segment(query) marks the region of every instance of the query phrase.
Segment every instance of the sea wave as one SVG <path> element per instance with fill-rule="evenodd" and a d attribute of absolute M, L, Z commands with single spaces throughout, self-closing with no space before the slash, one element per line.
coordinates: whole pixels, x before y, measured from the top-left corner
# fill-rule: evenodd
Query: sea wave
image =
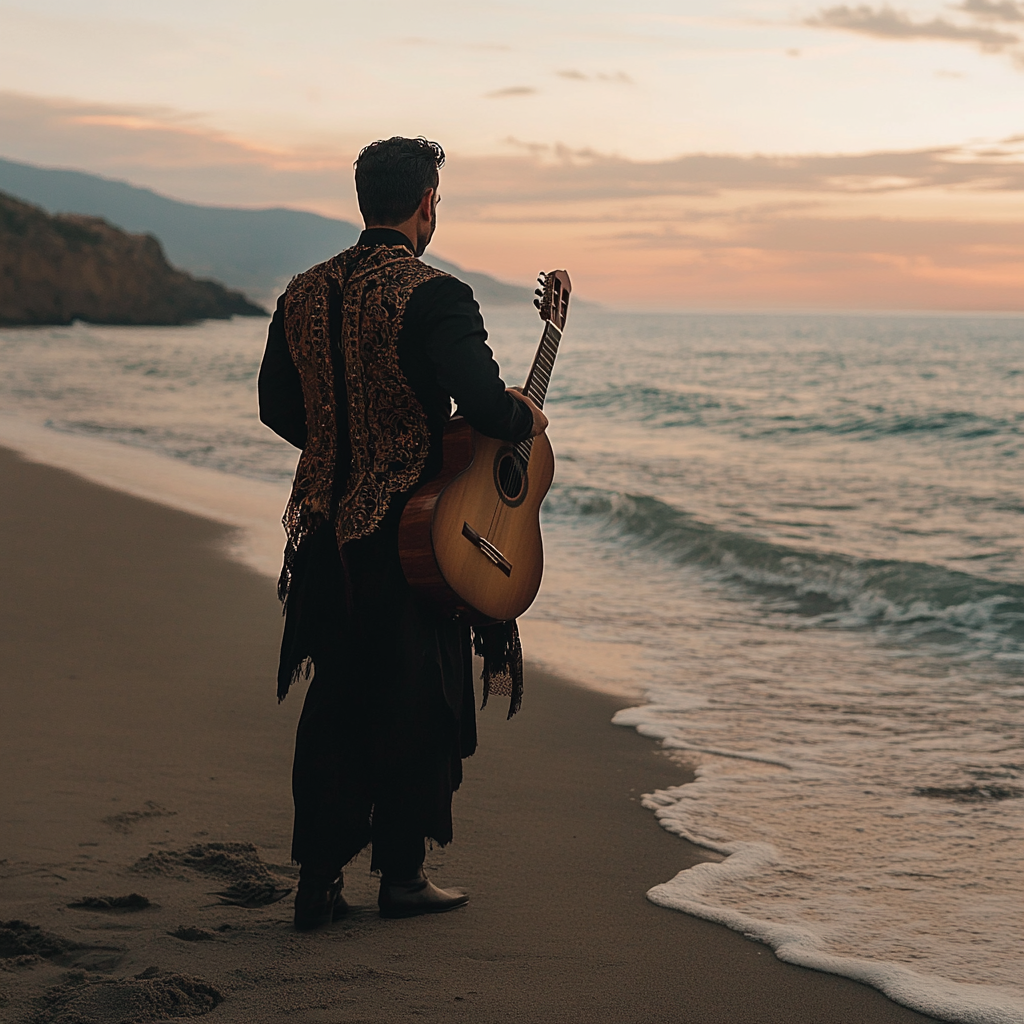
<path fill-rule="evenodd" d="M 550 397 L 553 403 L 583 410 L 600 410 L 630 414 L 644 422 L 664 427 L 704 423 L 704 413 L 710 410 L 741 414 L 745 408 L 743 404 L 726 400 L 710 392 L 672 390 L 647 384 L 608 385 L 600 390 L 577 392 L 564 388 L 556 388 Z"/>
<path fill-rule="evenodd" d="M 906 409 L 866 404 L 852 410 L 846 401 L 830 411 L 827 407 L 808 413 L 766 415 L 762 401 L 744 401 L 740 393 L 718 394 L 712 391 L 682 390 L 637 383 L 607 386 L 591 391 L 554 390 L 551 402 L 583 411 L 608 411 L 632 418 L 657 429 L 711 424 L 733 430 L 748 438 L 818 435 L 852 438 L 869 441 L 916 435 L 966 441 L 994 437 L 1017 438 L 1024 436 L 1024 414 L 1002 416 L 964 409 L 926 409 L 909 413 Z"/>
<path fill-rule="evenodd" d="M 758 432 L 761 436 L 821 434 L 858 437 L 867 440 L 881 439 L 915 434 L 967 441 L 998 436 L 1021 437 L 1024 417 L 1009 418 L 990 416 L 968 411 L 948 410 L 909 414 L 881 409 L 868 413 L 840 416 L 831 420 L 813 416 L 777 416 L 760 426 Z"/>
<path fill-rule="evenodd" d="M 591 487 L 555 485 L 544 508 L 548 522 L 592 529 L 605 539 L 681 565 L 694 566 L 721 581 L 755 594 L 774 611 L 788 613 L 801 625 L 873 630 L 902 642 L 909 639 L 941 649 L 946 654 L 972 656 L 985 653 L 1009 664 L 1024 654 L 1024 585 L 995 580 L 922 562 L 858 558 L 841 553 L 800 550 L 701 521 L 689 513 L 651 496 L 609 491 Z"/>

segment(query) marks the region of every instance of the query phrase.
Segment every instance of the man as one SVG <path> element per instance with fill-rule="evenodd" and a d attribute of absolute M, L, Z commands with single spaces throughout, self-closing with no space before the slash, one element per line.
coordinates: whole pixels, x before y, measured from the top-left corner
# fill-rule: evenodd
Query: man
<path fill-rule="evenodd" d="M 260 420 L 302 451 L 284 521 L 288 539 L 279 589 L 286 613 L 278 680 L 279 700 L 300 674 L 312 675 L 297 733 L 293 778 L 295 810 L 292 856 L 301 866 L 294 918 L 297 929 L 316 928 L 344 915 L 342 866 L 372 843 L 371 869 L 381 871 L 379 906 L 383 917 L 404 917 L 453 909 L 469 900 L 461 890 L 442 891 L 424 877 L 425 838 L 443 845 L 452 839 L 451 800 L 462 779 L 461 759 L 474 753 L 476 738 L 470 630 L 414 593 L 402 573 L 398 549 L 398 524 L 408 496 L 441 469 L 443 433 L 453 401 L 476 430 L 513 443 L 544 431 L 548 420 L 533 402 L 504 386 L 488 345 L 482 319 L 469 286 L 419 261 L 435 230 L 442 148 L 424 139 L 393 138 L 366 146 L 356 162 L 356 190 L 365 228 L 355 246 L 295 278 L 277 304 L 259 377 Z M 514 622 L 475 631 L 476 648 L 485 658 L 484 698 L 496 678 L 512 684 L 512 713 L 521 691 L 521 652 Z"/>

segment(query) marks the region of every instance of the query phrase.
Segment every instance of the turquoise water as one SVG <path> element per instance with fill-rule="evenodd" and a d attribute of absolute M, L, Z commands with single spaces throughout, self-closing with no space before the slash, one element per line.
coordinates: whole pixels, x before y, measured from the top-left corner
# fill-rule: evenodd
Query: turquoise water
<path fill-rule="evenodd" d="M 528 619 L 543 627 L 531 653 L 594 685 L 608 682 L 609 667 L 648 699 L 617 719 L 663 742 L 699 771 L 695 785 L 649 796 L 648 804 L 667 828 L 716 850 L 726 859 L 657 886 L 650 897 L 759 936 L 787 959 L 865 979 L 901 1001 L 953 1021 L 1024 1021 L 1019 955 L 1024 938 L 1024 882 L 1020 871 L 1024 785 L 1024 484 L 1024 317 L 875 315 L 619 315 L 587 309 L 571 316 L 547 401 L 559 469 L 543 515 L 548 563 L 544 587 Z M 173 329 L 71 328 L 0 332 L 0 409 L 61 432 L 102 438 L 234 474 L 284 482 L 294 468 L 294 452 L 256 421 L 254 390 L 265 324 L 240 320 Z M 539 337 L 539 320 L 497 309 L 487 319 L 509 383 L 522 379 Z"/>

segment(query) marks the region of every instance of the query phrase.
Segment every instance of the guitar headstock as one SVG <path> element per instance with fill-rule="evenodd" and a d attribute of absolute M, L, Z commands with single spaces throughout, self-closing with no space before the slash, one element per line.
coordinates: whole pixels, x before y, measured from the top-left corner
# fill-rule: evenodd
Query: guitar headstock
<path fill-rule="evenodd" d="M 555 270 L 545 274 L 541 273 L 538 278 L 539 288 L 534 291 L 538 297 L 534 301 L 542 320 L 552 322 L 561 332 L 564 328 L 567 317 L 571 283 L 567 272 L 563 270 Z"/>

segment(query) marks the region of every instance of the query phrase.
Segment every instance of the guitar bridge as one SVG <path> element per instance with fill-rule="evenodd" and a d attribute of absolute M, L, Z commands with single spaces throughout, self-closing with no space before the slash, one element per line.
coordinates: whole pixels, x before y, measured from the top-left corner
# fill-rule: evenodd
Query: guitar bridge
<path fill-rule="evenodd" d="M 511 574 L 512 565 L 494 545 L 470 526 L 468 522 L 464 522 L 461 534 L 470 541 L 496 566 L 509 578 Z"/>

